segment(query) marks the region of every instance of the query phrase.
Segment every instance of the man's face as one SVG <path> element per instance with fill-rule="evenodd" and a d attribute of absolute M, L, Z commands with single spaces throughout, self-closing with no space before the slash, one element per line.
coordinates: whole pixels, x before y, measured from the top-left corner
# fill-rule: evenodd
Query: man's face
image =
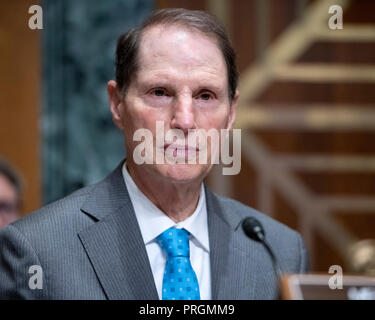
<path fill-rule="evenodd" d="M 0 175 L 0 229 L 5 226 L 11 223 L 19 218 L 18 213 L 18 203 L 17 192 L 13 185 L 2 175 Z"/>
<path fill-rule="evenodd" d="M 118 120 L 114 114 L 115 123 L 125 132 L 128 161 L 132 161 L 133 150 L 138 143 L 133 141 L 133 135 L 136 130 L 142 128 L 150 130 L 154 138 L 153 148 L 154 164 L 144 164 L 142 169 L 151 174 L 156 173 L 160 176 L 178 182 L 201 180 L 207 175 L 211 167 L 211 142 L 209 138 L 206 147 L 208 158 L 207 163 L 195 164 L 182 163 L 170 164 L 155 164 L 156 153 L 166 151 L 168 143 L 161 146 L 156 143 L 156 121 L 164 121 L 164 135 L 170 129 L 178 129 L 184 131 L 186 145 L 179 149 L 174 151 L 174 155 L 187 158 L 191 152 L 196 152 L 189 149 L 187 135 L 189 130 L 200 129 L 208 130 L 215 129 L 220 133 L 220 129 L 231 129 L 234 119 L 234 111 L 237 99 L 237 93 L 231 107 L 228 96 L 228 86 L 226 66 L 223 56 L 213 39 L 206 36 L 200 32 L 172 26 L 166 27 L 157 26 L 149 29 L 143 34 L 139 51 L 139 70 L 130 84 L 123 102 L 119 105 Z M 185 143 L 176 141 L 180 145 Z"/>

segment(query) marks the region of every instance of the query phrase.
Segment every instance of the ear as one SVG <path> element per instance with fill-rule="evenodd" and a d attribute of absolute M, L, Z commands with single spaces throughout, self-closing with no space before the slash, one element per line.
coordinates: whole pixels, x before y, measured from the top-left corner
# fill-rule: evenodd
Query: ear
<path fill-rule="evenodd" d="M 108 97 L 109 95 L 110 108 L 112 115 L 113 120 L 116 125 L 120 130 L 124 130 L 123 120 L 124 112 L 123 107 L 123 103 L 121 98 L 120 91 L 118 88 L 117 84 L 114 80 L 110 80 L 107 85 Z"/>
<path fill-rule="evenodd" d="M 239 96 L 239 92 L 240 91 L 236 90 L 235 95 L 232 101 L 229 112 L 229 116 L 228 120 L 227 129 L 232 130 L 236 115 L 236 110 Z"/>

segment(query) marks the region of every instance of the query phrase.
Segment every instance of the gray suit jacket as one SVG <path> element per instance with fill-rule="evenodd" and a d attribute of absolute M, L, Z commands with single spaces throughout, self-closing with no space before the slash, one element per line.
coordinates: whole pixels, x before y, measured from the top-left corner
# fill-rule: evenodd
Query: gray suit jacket
<path fill-rule="evenodd" d="M 133 208 L 122 176 L 121 165 L 102 181 L 96 184 L 82 189 L 63 199 L 49 205 L 8 226 L 0 231 L 0 299 L 158 299 L 151 268 Z M 245 216 L 253 216 L 260 220 L 264 227 L 267 239 L 275 252 L 283 270 L 287 272 L 300 273 L 306 270 L 308 262 L 302 239 L 298 233 L 263 214 L 236 201 L 214 195 L 206 187 L 213 299 L 274 299 L 277 295 L 276 279 L 270 258 L 262 245 L 247 238 L 239 224 Z M 41 266 L 43 273 L 43 289 L 30 289 L 29 280 L 33 273 L 28 273 L 31 265 Z"/>

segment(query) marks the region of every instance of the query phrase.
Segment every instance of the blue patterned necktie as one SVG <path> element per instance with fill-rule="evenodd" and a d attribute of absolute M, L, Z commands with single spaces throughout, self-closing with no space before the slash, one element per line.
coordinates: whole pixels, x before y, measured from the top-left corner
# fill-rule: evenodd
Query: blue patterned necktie
<path fill-rule="evenodd" d="M 189 232 L 184 229 L 179 229 L 172 227 L 165 231 L 157 237 L 157 240 L 162 249 L 166 254 L 166 262 L 163 280 L 162 295 L 162 300 L 200 300 L 199 286 L 197 278 L 190 261 L 189 236 Z"/>

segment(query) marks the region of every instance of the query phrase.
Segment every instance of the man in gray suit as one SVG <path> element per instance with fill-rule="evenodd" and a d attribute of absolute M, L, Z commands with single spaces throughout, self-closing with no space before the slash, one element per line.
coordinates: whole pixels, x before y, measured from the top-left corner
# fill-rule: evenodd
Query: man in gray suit
<path fill-rule="evenodd" d="M 111 112 L 115 123 L 124 133 L 128 157 L 103 181 L 82 189 L 63 199 L 47 206 L 8 226 L 0 232 L 0 298 L 7 299 L 277 299 L 277 280 L 270 257 L 260 243 L 248 239 L 240 225 L 245 217 L 253 216 L 263 224 L 267 238 L 284 272 L 301 273 L 307 269 L 307 256 L 300 234 L 261 213 L 236 201 L 213 194 L 202 182 L 212 167 L 213 154 L 209 140 L 205 146 L 209 161 L 201 163 L 142 161 L 141 157 L 185 159 L 202 151 L 199 147 L 166 139 L 161 142 L 157 139 L 156 121 L 162 121 L 166 130 L 183 132 L 182 138 L 195 130 L 232 130 L 238 97 L 235 55 L 223 28 L 214 18 L 206 13 L 179 9 L 169 9 L 155 12 L 141 28 L 132 30 L 119 38 L 116 59 L 116 80 L 108 83 Z M 154 137 L 140 155 L 136 152 L 140 141 L 134 138 L 138 129 L 146 129 Z"/>

